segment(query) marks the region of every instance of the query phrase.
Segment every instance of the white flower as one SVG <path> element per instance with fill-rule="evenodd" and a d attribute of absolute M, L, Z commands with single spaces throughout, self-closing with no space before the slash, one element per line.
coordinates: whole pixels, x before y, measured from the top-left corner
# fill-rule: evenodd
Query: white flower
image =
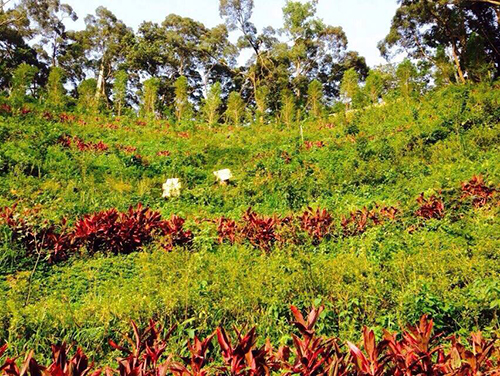
<path fill-rule="evenodd" d="M 213 173 L 219 181 L 219 182 L 223 183 L 229 181 L 233 176 L 230 170 L 228 169 L 221 169 L 223 170 L 215 171 Z"/>
<path fill-rule="evenodd" d="M 178 178 L 170 178 L 172 179 L 167 179 L 167 180 L 163 185 L 163 196 L 164 198 L 171 197 L 176 197 L 180 195 L 181 186 L 180 179 Z"/>

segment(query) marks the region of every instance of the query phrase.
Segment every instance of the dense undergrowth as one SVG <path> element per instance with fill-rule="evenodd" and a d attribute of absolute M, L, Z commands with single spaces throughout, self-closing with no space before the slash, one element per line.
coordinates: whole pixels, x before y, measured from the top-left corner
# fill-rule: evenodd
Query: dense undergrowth
<path fill-rule="evenodd" d="M 31 349 L 48 358 L 49 343 L 77 342 L 90 357 L 104 363 L 116 355 L 107 340 L 128 329 L 130 319 L 143 323 L 153 317 L 165 326 L 178 325 L 172 337 L 208 336 L 215 326 L 257 326 L 261 338 L 269 337 L 274 345 L 291 345 L 289 306 L 325 305 L 317 330 L 319 334 L 358 342 L 363 324 L 372 327 L 380 338 L 383 329 L 396 330 L 428 313 L 439 331 L 466 336 L 473 330 L 482 330 L 488 338 L 499 331 L 500 281 L 498 204 L 500 119 L 499 90 L 489 86 L 451 86 L 416 100 L 399 100 L 318 121 L 307 121 L 293 128 L 276 124 L 210 128 L 202 124 L 171 125 L 159 120 L 146 121 L 129 118 L 86 117 L 75 114 L 46 113 L 34 107 L 13 115 L 5 105 L 0 113 L 0 207 L 15 208 L 2 211 L 0 258 L 0 337 L 9 343 L 9 356 Z M 157 213 L 150 233 L 138 224 L 132 234 L 126 231 L 139 203 Z M 54 260 L 53 243 L 40 247 L 49 237 L 37 237 L 49 228 L 55 235 L 72 234 L 63 243 L 64 257 Z M 180 177 L 183 187 L 180 198 L 161 199 L 161 184 L 170 177 Z M 227 186 L 215 184 L 213 171 L 229 167 L 236 178 Z M 88 219 L 96 216 L 107 217 L 107 236 L 90 231 Z M 168 344 L 170 351 L 181 351 L 179 340 Z M 482 177 L 483 183 L 475 185 L 474 177 Z M 134 242 L 137 234 L 145 242 Z"/>

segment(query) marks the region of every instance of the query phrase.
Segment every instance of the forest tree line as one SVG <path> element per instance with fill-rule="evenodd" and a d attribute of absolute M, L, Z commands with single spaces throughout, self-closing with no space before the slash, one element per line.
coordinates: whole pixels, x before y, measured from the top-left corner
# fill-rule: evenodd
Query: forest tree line
<path fill-rule="evenodd" d="M 320 117 L 330 108 L 352 109 L 378 103 L 386 96 L 406 97 L 420 94 L 431 87 L 472 82 L 494 82 L 500 76 L 500 3 L 495 0 L 398 0 L 398 8 L 392 20 L 389 33 L 378 45 L 381 54 L 389 60 L 398 53 L 407 57 L 399 64 L 388 64 L 370 69 L 360 53 L 348 49 L 348 41 L 343 28 L 325 24 L 317 14 L 317 0 L 304 2 L 288 0 L 283 3 L 283 26 L 277 30 L 269 26 L 259 31 L 252 20 L 254 7 L 253 0 L 220 0 L 219 9 L 222 23 L 212 28 L 192 19 L 173 14 L 168 15 L 162 23 L 145 21 L 135 31 L 103 6 L 85 17 L 85 29 L 76 31 L 67 27 L 79 17 L 70 6 L 57 0 L 0 0 L 0 91 L 14 107 L 21 108 L 27 101 L 38 102 L 50 108 L 95 113 L 99 111 L 121 115 L 139 110 L 140 116 L 163 117 L 184 121 L 200 118 L 212 125 L 224 121 L 239 125 L 246 120 L 264 122 L 271 116 L 278 116 L 281 122 L 288 123 L 304 116 Z M 247 63 L 240 64 L 240 54 L 246 50 L 252 51 Z M 236 43 L 231 43 L 229 32 L 238 32 L 239 37 Z"/>

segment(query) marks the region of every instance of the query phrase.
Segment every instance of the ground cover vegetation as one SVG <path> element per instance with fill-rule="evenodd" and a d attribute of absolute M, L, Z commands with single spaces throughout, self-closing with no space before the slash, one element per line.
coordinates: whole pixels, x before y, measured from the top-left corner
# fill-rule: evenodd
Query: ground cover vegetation
<path fill-rule="evenodd" d="M 225 24 L 211 29 L 191 19 L 169 14 L 161 25 L 146 21 L 135 32 L 102 6 L 86 18 L 84 31 L 66 30 L 69 20 L 78 17 L 70 7 L 56 0 L 0 3 L 0 373 L 13 376 L 113 374 L 130 375 L 293 375 L 485 375 L 498 373 L 500 284 L 499 165 L 500 114 L 498 4 L 493 1 L 400 1 L 388 35 L 378 46 L 386 56 L 402 48 L 410 57 L 399 63 L 369 69 L 360 55 L 347 49 L 347 39 L 341 28 L 324 24 L 316 14 L 316 2 L 284 2 L 282 30 L 258 30 L 252 23 L 253 1 L 220 0 L 220 12 Z M 168 178 L 179 178 L 182 185 L 179 197 L 162 198 L 162 184 Z M 229 167 L 234 177 L 226 184 L 218 184 L 212 172 Z M 245 66 L 237 64 L 238 53 L 249 48 L 254 54 Z M 230 30 L 242 35 L 235 46 L 228 40 Z"/>

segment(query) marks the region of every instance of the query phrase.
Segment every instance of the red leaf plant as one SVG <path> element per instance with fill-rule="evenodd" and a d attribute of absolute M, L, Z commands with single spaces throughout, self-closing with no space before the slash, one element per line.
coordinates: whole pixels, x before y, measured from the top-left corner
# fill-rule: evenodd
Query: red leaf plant
<path fill-rule="evenodd" d="M 250 208 L 244 213 L 243 220 L 242 235 L 254 246 L 267 253 L 269 253 L 274 243 L 280 239 L 277 233 L 277 227 L 280 222 L 279 218 L 275 216 L 270 217 L 260 216 Z"/>
<path fill-rule="evenodd" d="M 4 375 L 13 376 L 26 376 L 28 372 L 32 376 L 97 376 L 101 374 L 101 369 L 93 370 L 93 363 L 89 363 L 88 358 L 79 347 L 73 357 L 68 358 L 68 354 L 69 350 L 64 343 L 61 346 L 51 345 L 52 355 L 52 361 L 50 365 L 46 367 L 38 364 L 34 357 L 33 351 L 29 351 L 20 369 L 17 365 L 15 359 L 7 358 L 2 366 L 0 366 L 0 373 Z M 0 357 L 2 356 L 2 352 L 6 350 L 6 344 L 0 350 Z"/>
<path fill-rule="evenodd" d="M 490 187 L 486 186 L 481 175 L 477 176 L 475 174 L 469 182 L 462 182 L 462 193 L 461 200 L 469 197 L 472 198 L 472 203 L 475 208 L 478 208 L 486 205 L 489 200 L 492 199 L 496 191 L 495 189 Z"/>
<path fill-rule="evenodd" d="M 64 135 L 59 138 L 59 143 L 65 147 L 69 148 L 75 145 L 78 150 L 83 151 L 105 151 L 109 149 L 108 145 L 101 141 L 96 143 L 90 142 L 86 142 L 78 136 L 71 137 Z"/>
<path fill-rule="evenodd" d="M 173 362 L 170 366 L 170 371 L 176 376 L 206 376 L 209 374 L 209 370 L 205 367 L 210 361 L 207 357 L 207 352 L 210 346 L 212 340 L 216 333 L 213 333 L 203 340 L 199 340 L 197 336 L 194 337 L 193 343 L 190 341 L 187 342 L 187 346 L 190 353 L 190 357 L 182 357 L 183 363 Z"/>
<path fill-rule="evenodd" d="M 315 147 L 316 148 L 323 148 L 325 145 L 326 144 L 322 141 L 305 141 L 304 144 L 307 150 L 309 150 Z"/>
<path fill-rule="evenodd" d="M 285 364 L 288 371 L 284 375 L 292 375 L 297 374 L 303 376 L 312 376 L 319 375 L 323 376 L 332 375 L 343 376 L 348 374 L 347 354 L 343 354 L 340 347 L 335 339 L 326 339 L 316 336 L 314 326 L 324 308 L 322 305 L 317 309 L 313 308 L 305 319 L 300 312 L 295 306 L 291 306 L 292 313 L 295 318 L 294 324 L 302 335 L 301 338 L 293 334 L 292 336 L 294 345 L 293 351 L 295 360 L 293 364 Z"/>
<path fill-rule="evenodd" d="M 374 332 L 366 327 L 363 327 L 363 344 L 366 355 L 356 346 L 347 340 L 347 344 L 351 353 L 355 366 L 360 376 L 379 376 L 385 374 L 386 364 L 389 359 L 389 355 L 383 355 L 388 341 L 384 340 L 377 344 L 375 338 Z"/>
<path fill-rule="evenodd" d="M 37 210 L 26 210 L 22 213 L 17 212 L 15 203 L 11 208 L 7 207 L 0 209 L 0 222 L 6 225 L 10 230 L 13 241 L 21 243 L 27 251 L 29 255 L 37 257 L 48 256 L 48 261 L 51 263 L 65 260 L 68 256 L 68 251 L 72 250 L 71 239 L 71 235 L 66 226 L 66 219 L 63 218 L 59 230 L 56 229 L 55 225 L 49 223 L 45 221 L 40 225 L 36 225 L 37 219 Z"/>
<path fill-rule="evenodd" d="M 403 332 L 401 340 L 397 341 L 397 335 L 385 332 L 384 337 L 388 347 L 387 350 L 390 357 L 394 375 L 438 375 L 445 374 L 442 370 L 443 363 L 445 359 L 442 348 L 437 343 L 438 335 L 433 335 L 433 320 L 424 315 L 417 326 L 409 328 Z"/>
<path fill-rule="evenodd" d="M 359 235 L 365 232 L 367 228 L 369 222 L 367 221 L 371 220 L 374 225 L 378 225 L 382 223 L 376 211 L 374 210 L 369 210 L 365 207 L 361 210 L 357 210 L 350 213 L 348 217 L 342 216 L 341 222 L 341 226 L 345 237 Z"/>
<path fill-rule="evenodd" d="M 229 337 L 223 328 L 218 328 L 216 332 L 224 364 L 220 369 L 223 375 L 240 376 L 253 376 L 270 375 L 272 370 L 280 370 L 280 364 L 272 353 L 272 347 L 265 345 L 259 348 L 255 348 L 256 340 L 256 328 L 254 327 L 245 335 L 235 329 L 237 337 L 236 343 L 233 345 Z"/>
<path fill-rule="evenodd" d="M 118 358 L 118 373 L 122 376 L 152 376 L 160 374 L 165 375 L 171 362 L 171 357 L 169 356 L 165 363 L 160 364 L 159 362 L 166 349 L 168 340 L 176 328 L 175 325 L 170 328 L 166 335 L 162 338 L 161 334 L 163 329 L 157 322 L 150 320 L 149 325 L 141 332 L 133 320 L 131 323 L 133 330 L 133 338 L 125 337 L 125 340 L 131 345 L 131 349 L 121 346 L 109 339 L 110 346 L 122 352 L 126 357 L 122 358 Z M 109 368 L 106 373 L 112 372 Z"/>
<path fill-rule="evenodd" d="M 187 247 L 191 246 L 193 239 L 193 233 L 189 230 L 184 230 L 185 219 L 182 218 L 175 215 L 172 215 L 170 220 L 164 221 L 161 224 L 163 235 L 167 237 L 167 240 L 163 247 L 168 251 L 171 251 L 174 247 L 178 246 Z"/>
<path fill-rule="evenodd" d="M 301 229 L 307 232 L 312 238 L 314 244 L 318 244 L 324 238 L 330 235 L 333 224 L 333 219 L 331 215 L 327 210 L 323 209 L 316 209 L 316 211 L 309 207 L 299 218 Z"/>
<path fill-rule="evenodd" d="M 237 223 L 233 219 L 222 217 L 217 220 L 217 226 L 218 240 L 220 244 L 221 244 L 227 241 L 231 244 L 233 244 L 237 241 L 239 230 Z"/>
<path fill-rule="evenodd" d="M 1 104 L 0 107 L 0 114 L 5 115 L 12 115 L 12 107 L 10 105 L 6 104 Z"/>
<path fill-rule="evenodd" d="M 164 336 L 162 327 L 152 320 L 143 331 L 132 321 L 133 337 L 125 336 L 123 345 L 109 340 L 110 346 L 122 353 L 115 368 L 105 367 L 106 376 L 117 374 L 121 376 L 206 376 L 210 375 L 257 376 L 266 376 L 274 374 L 310 376 L 358 376 L 373 375 L 410 376 L 414 375 L 443 376 L 495 376 L 500 374 L 500 348 L 496 339 L 487 340 L 479 333 L 472 333 L 465 346 L 454 336 L 443 339 L 433 333 L 433 321 L 424 315 L 417 326 L 403 330 L 401 334 L 392 334 L 386 331 L 381 341 L 377 343 L 373 330 L 364 327 L 362 348 L 350 342 L 344 348 L 337 339 L 319 337 L 313 329 L 324 307 L 313 309 L 305 318 L 297 308 L 292 306 L 291 310 L 295 319 L 293 323 L 301 335 L 292 334 L 294 348 L 281 347 L 275 353 L 268 339 L 262 347 L 256 347 L 256 328 L 252 329 L 245 334 L 235 329 L 236 339 L 232 340 L 223 328 L 217 328 L 216 333 L 221 352 L 222 364 L 206 356 L 215 332 L 203 340 L 196 338 L 187 342 L 189 356 L 180 358 L 180 362 L 173 362 L 173 354 L 166 354 L 167 342 L 175 329 L 174 325 Z M 69 358 L 69 349 L 64 345 L 52 346 L 52 360 L 48 366 L 38 365 L 31 350 L 19 367 L 15 358 L 6 358 L 0 365 L 0 376 L 97 376 L 101 373 L 100 369 L 95 370 L 80 348 Z M 0 346 L 0 359 L 6 353 L 7 345 Z"/>
<path fill-rule="evenodd" d="M 445 208 L 442 199 L 434 195 L 431 196 L 426 200 L 423 193 L 416 199 L 420 206 L 418 210 L 415 213 L 416 216 L 422 218 L 426 220 L 431 219 L 442 219 L 445 214 Z"/>
<path fill-rule="evenodd" d="M 113 208 L 109 210 L 86 216 L 75 223 L 74 227 L 73 242 L 80 246 L 85 246 L 90 253 L 94 253 L 99 250 L 104 250 L 112 252 L 116 254 L 121 253 L 130 253 L 136 251 L 146 244 L 152 241 L 155 235 L 164 232 L 167 225 L 166 221 L 162 221 L 160 214 L 139 204 L 136 208 L 130 207 L 128 212 L 122 213 Z"/>
<path fill-rule="evenodd" d="M 132 146 L 128 145 L 124 145 L 118 144 L 116 146 L 118 150 L 122 151 L 128 154 L 133 154 L 137 151 L 137 147 Z"/>

